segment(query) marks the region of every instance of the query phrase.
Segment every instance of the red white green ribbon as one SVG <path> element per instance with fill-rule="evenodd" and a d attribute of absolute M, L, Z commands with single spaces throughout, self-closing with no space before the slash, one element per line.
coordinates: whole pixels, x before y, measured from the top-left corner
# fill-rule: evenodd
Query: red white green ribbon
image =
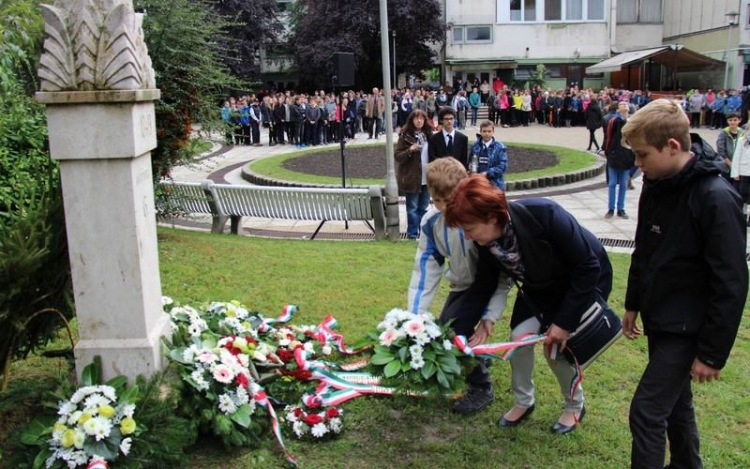
<path fill-rule="evenodd" d="M 294 467 L 298 467 L 298 463 L 296 459 L 289 450 L 286 449 L 281 432 L 281 427 L 277 416 L 272 405 L 269 400 L 265 392 L 261 390 L 256 393 L 254 397 L 256 404 L 266 409 L 271 419 L 272 430 L 276 438 L 278 444 L 283 453 L 286 460 Z"/>

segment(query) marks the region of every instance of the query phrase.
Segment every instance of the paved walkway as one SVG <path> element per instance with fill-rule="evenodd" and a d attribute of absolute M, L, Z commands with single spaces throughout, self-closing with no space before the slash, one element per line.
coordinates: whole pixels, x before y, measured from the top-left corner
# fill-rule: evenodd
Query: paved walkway
<path fill-rule="evenodd" d="M 575 216 L 580 223 L 602 239 L 622 241 L 619 243 L 607 243 L 611 246 L 623 243 L 627 249 L 628 241 L 633 241 L 637 219 L 637 206 L 642 184 L 640 179 L 634 181 L 635 189 L 628 191 L 626 199 L 626 211 L 631 217 L 627 220 L 616 217 L 608 220 L 603 217 L 607 210 L 608 200 L 608 191 L 605 185 L 605 177 L 602 175 L 596 178 L 569 185 L 526 191 L 514 191 L 507 193 L 510 199 L 532 196 L 546 196 L 558 202 Z M 185 181 L 198 181 L 210 178 L 234 184 L 248 184 L 241 177 L 241 167 L 244 163 L 296 150 L 292 145 L 277 145 L 269 148 L 267 135 L 262 133 L 263 147 L 237 146 L 221 154 L 204 159 L 192 165 L 174 168 L 173 173 L 174 180 Z M 562 128 L 552 128 L 531 123 L 530 127 L 496 128 L 495 138 L 506 143 L 537 143 L 581 150 L 585 150 L 588 140 L 588 130 L 584 127 Z M 319 222 L 243 218 L 243 230 L 252 234 L 307 238 L 313 233 Z M 363 239 L 371 231 L 362 223 L 351 223 L 347 228 L 343 222 L 327 222 L 317 237 L 340 239 Z M 719 131 L 700 128 L 699 132 L 711 145 L 715 144 Z M 400 204 L 401 232 L 406 231 L 406 219 L 404 205 Z M 367 140 L 367 134 L 357 134 L 356 143 L 374 143 L 378 141 Z M 479 129 L 470 127 L 464 131 L 473 142 Z M 197 219 L 193 227 L 205 229 L 209 219 Z M 603 135 L 597 131 L 597 139 L 600 143 Z M 335 144 L 328 148 L 338 148 Z M 382 135 L 379 142 L 385 139 Z"/>

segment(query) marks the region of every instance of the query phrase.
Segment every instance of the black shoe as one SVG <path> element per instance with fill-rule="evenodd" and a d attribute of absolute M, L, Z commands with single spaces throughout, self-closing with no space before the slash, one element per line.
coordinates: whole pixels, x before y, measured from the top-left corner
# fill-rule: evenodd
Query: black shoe
<path fill-rule="evenodd" d="M 606 219 L 611 219 L 614 215 L 614 211 L 612 210 L 608 210 L 604 217 Z"/>
<path fill-rule="evenodd" d="M 494 394 L 491 388 L 470 387 L 464 396 L 464 397 L 453 405 L 453 410 L 458 413 L 466 415 L 470 415 L 479 412 L 491 404 L 495 399 Z"/>
<path fill-rule="evenodd" d="M 530 414 L 535 410 L 535 405 L 531 405 L 533 406 L 528 407 L 520 417 L 515 420 L 511 421 L 506 419 L 503 414 L 500 419 L 498 423 L 500 427 L 507 428 L 511 428 L 517 426 L 530 416 Z"/>
<path fill-rule="evenodd" d="M 617 212 L 617 216 L 624 219 L 629 219 L 629 217 L 627 213 L 623 210 L 618 210 Z"/>
<path fill-rule="evenodd" d="M 576 424 L 571 425 L 567 426 L 563 425 L 559 422 L 557 422 L 552 426 L 550 430 L 554 433 L 562 435 L 569 433 L 575 430 L 577 423 L 581 422 L 586 414 L 586 409 L 584 405 L 578 415 Z"/>

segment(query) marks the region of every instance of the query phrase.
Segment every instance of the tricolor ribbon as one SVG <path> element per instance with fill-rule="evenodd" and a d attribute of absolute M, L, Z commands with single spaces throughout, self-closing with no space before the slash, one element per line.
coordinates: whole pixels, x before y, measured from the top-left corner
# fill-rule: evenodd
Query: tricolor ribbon
<path fill-rule="evenodd" d="M 344 336 L 341 334 L 334 331 L 338 326 L 338 321 L 333 317 L 329 315 L 320 324 L 315 335 L 318 340 L 322 343 L 333 343 L 339 352 L 346 355 L 352 355 L 360 353 L 369 348 L 370 347 L 364 347 L 356 350 L 348 347 L 344 344 Z"/>
<path fill-rule="evenodd" d="M 272 405 L 269 400 L 265 392 L 261 390 L 256 393 L 254 397 L 256 404 L 266 409 L 271 419 L 272 430 L 276 438 L 277 442 L 287 461 L 294 467 L 298 467 L 298 463 L 296 459 L 289 450 L 286 449 L 281 432 L 281 427 L 277 416 Z"/>
<path fill-rule="evenodd" d="M 282 310 L 282 314 L 276 318 L 263 318 L 262 322 L 258 328 L 259 332 L 266 332 L 273 329 L 273 324 L 280 323 L 285 323 L 291 321 L 294 317 L 296 313 L 299 309 L 299 307 L 295 305 L 285 305 Z"/>

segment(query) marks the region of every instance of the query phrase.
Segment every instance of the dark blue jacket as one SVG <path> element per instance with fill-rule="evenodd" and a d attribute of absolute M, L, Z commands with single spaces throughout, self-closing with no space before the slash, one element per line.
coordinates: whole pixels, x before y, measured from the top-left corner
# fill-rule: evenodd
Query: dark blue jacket
<path fill-rule="evenodd" d="M 612 268 L 606 252 L 598 238 L 579 224 L 573 216 L 553 200 L 538 198 L 530 198 L 509 202 L 510 218 L 518 240 L 524 266 L 524 278 L 521 282 L 524 294 L 517 297 L 511 319 L 511 328 L 532 317 L 541 315 L 545 325 L 554 324 L 568 331 L 575 330 L 582 315 L 596 299 L 597 289 L 606 301 L 612 288 Z M 477 282 L 497 282 L 501 266 L 487 248 L 479 247 Z"/>
<path fill-rule="evenodd" d="M 486 172 L 489 180 L 500 189 L 505 190 L 504 175 L 507 169 L 508 163 L 507 150 L 505 145 L 501 142 L 496 141 L 494 137 L 489 145 L 485 148 L 481 135 L 477 133 L 477 140 L 472 146 L 470 150 L 469 163 L 471 163 L 472 155 L 478 155 L 478 173 Z"/>

